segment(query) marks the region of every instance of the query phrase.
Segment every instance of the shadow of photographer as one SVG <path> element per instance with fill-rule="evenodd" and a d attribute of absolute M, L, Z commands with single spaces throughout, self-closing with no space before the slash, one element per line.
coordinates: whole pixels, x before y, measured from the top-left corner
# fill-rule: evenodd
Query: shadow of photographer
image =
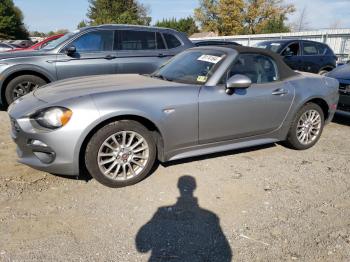
<path fill-rule="evenodd" d="M 232 257 L 232 252 L 229 244 L 220 226 L 219 219 L 217 215 L 210 211 L 200 208 L 198 201 L 192 194 L 196 188 L 196 182 L 194 178 L 190 176 L 182 176 L 178 182 L 178 187 L 180 191 L 180 196 L 175 204 L 171 206 L 160 207 L 149 222 L 146 223 L 138 232 L 136 238 L 136 247 L 139 252 L 144 253 L 151 252 L 150 262 L 171 261 L 189 261 L 193 262 L 206 261 L 218 261 L 222 262 L 231 261 Z"/>

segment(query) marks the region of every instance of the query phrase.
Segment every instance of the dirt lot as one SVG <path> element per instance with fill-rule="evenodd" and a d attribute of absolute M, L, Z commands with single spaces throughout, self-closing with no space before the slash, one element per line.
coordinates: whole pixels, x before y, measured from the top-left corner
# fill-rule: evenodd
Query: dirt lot
<path fill-rule="evenodd" d="M 334 123 L 327 126 L 320 142 L 310 150 L 299 152 L 288 149 L 280 145 L 273 145 L 207 157 L 160 167 L 152 176 L 135 186 L 121 189 L 110 189 L 102 186 L 93 180 L 88 181 L 71 179 L 46 174 L 16 163 L 15 147 L 8 134 L 9 124 L 5 111 L 0 113 L 0 261 L 70 261 L 74 260 L 91 261 L 205 261 L 319 261 L 350 261 L 350 116 L 337 116 Z"/>

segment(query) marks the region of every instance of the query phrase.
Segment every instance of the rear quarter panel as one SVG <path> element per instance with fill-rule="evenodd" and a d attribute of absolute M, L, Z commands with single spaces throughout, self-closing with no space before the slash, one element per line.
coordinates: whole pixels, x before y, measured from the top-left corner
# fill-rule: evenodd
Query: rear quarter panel
<path fill-rule="evenodd" d="M 335 110 L 331 109 L 331 105 L 337 104 L 339 99 L 338 89 L 339 87 L 339 82 L 336 80 L 331 78 L 319 76 L 319 75 L 308 73 L 303 73 L 299 75 L 286 80 L 295 87 L 295 99 L 289 114 L 285 121 L 284 128 L 284 135 L 286 135 L 293 120 L 295 116 L 300 109 L 304 105 L 308 102 L 314 99 L 321 99 L 325 101 L 330 109 L 329 112 L 329 118 L 325 120 L 328 122 L 332 120 Z"/>

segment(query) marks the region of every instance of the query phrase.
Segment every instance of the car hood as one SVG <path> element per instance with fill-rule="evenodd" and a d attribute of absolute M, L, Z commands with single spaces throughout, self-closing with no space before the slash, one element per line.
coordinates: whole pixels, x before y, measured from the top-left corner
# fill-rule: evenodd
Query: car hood
<path fill-rule="evenodd" d="M 345 64 L 347 65 L 340 66 L 335 69 L 326 75 L 329 77 L 335 78 L 338 79 L 350 80 L 350 64 Z"/>
<path fill-rule="evenodd" d="M 0 61 L 3 60 L 9 59 L 16 58 L 30 57 L 47 55 L 48 54 L 47 51 L 42 51 L 30 50 L 24 49 L 26 50 L 16 50 L 8 52 L 0 53 Z"/>
<path fill-rule="evenodd" d="M 176 86 L 183 85 L 181 84 L 162 80 L 141 75 L 132 74 L 116 75 L 105 75 L 82 77 L 73 78 L 52 83 L 34 91 L 34 96 L 43 101 L 52 103 L 75 97 L 110 92 L 134 90 L 138 89 L 153 88 Z"/>

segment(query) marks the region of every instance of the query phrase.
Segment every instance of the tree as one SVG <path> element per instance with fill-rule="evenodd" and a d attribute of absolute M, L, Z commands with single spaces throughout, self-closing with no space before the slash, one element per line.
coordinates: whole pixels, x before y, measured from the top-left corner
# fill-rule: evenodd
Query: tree
<path fill-rule="evenodd" d="M 202 30 L 208 32 L 215 31 L 213 32 L 218 32 L 219 22 L 219 0 L 200 0 L 200 6 L 194 10 L 194 14 L 195 20 L 199 23 Z"/>
<path fill-rule="evenodd" d="M 151 19 L 148 15 L 149 11 L 147 7 L 141 4 L 136 0 L 89 0 L 90 4 L 88 11 L 87 16 L 90 20 L 89 23 L 90 25 L 111 24 L 127 24 L 146 25 L 150 25 Z"/>
<path fill-rule="evenodd" d="M 82 20 L 77 26 L 78 29 L 83 28 L 87 26 L 87 22 L 84 20 Z"/>
<path fill-rule="evenodd" d="M 276 21 L 283 18 L 282 23 L 286 19 L 286 15 L 296 11 L 293 5 L 282 6 L 283 0 L 247 0 L 246 5 L 245 17 L 246 29 L 246 34 L 254 34 L 263 32 L 266 28 Z"/>
<path fill-rule="evenodd" d="M 309 21 L 307 19 L 307 12 L 308 14 L 307 8 L 305 5 L 304 7 L 300 13 L 300 15 L 298 16 L 296 21 L 291 25 L 294 31 L 300 32 L 301 31 L 307 30 L 309 26 Z"/>
<path fill-rule="evenodd" d="M 181 32 L 183 32 L 190 36 L 191 35 L 195 33 L 199 32 L 199 30 L 193 18 L 192 17 L 188 17 L 186 18 L 182 18 L 178 20 L 176 18 L 168 19 L 163 19 L 162 21 L 158 21 L 155 25 L 155 26 L 162 27 L 171 28 Z"/>
<path fill-rule="evenodd" d="M 217 32 L 221 35 L 244 34 L 253 34 L 269 32 L 270 33 L 280 32 L 281 29 L 284 32 L 290 29 L 284 24 L 287 19 L 287 15 L 295 11 L 294 6 L 292 5 L 284 5 L 282 0 L 200 0 L 200 7 L 195 10 L 195 17 L 201 26 L 202 30 L 207 31 L 213 31 Z"/>
<path fill-rule="evenodd" d="M 20 9 L 14 5 L 13 0 L 1 0 L 0 3 L 0 38 L 9 39 L 28 39 L 29 34 L 23 23 L 23 15 Z"/>
<path fill-rule="evenodd" d="M 243 24 L 244 18 L 245 4 L 244 0 L 221 0 L 218 5 L 219 9 L 219 22 L 218 31 L 220 35 L 229 35 L 244 34 L 244 22 Z"/>

